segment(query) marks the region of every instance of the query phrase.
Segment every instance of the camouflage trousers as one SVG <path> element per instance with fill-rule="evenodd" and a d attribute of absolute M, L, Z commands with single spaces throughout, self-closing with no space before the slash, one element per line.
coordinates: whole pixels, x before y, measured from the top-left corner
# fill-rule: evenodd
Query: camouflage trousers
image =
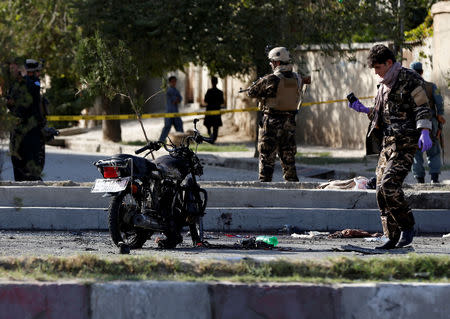
<path fill-rule="evenodd" d="M 295 163 L 296 146 L 295 135 L 296 125 L 294 112 L 279 112 L 282 114 L 264 114 L 260 124 L 258 145 L 259 157 L 259 181 L 268 182 L 272 180 L 274 169 L 276 156 L 278 153 L 283 171 L 283 176 L 286 181 L 298 181 Z"/>
<path fill-rule="evenodd" d="M 415 223 L 413 214 L 405 198 L 402 186 L 404 180 L 410 171 L 417 148 L 417 140 L 413 138 L 403 138 L 401 142 L 395 141 L 393 137 L 385 137 L 383 141 L 383 147 L 379 159 L 376 171 L 377 178 L 376 195 L 378 206 L 380 210 L 384 235 L 389 238 L 398 240 L 401 231 L 405 229 L 409 229 L 413 227 Z"/>

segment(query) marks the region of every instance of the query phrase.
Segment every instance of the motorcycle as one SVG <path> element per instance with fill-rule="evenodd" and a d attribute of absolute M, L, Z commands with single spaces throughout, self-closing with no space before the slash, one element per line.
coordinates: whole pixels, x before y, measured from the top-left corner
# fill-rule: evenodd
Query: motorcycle
<path fill-rule="evenodd" d="M 94 163 L 104 178 L 96 180 L 91 192 L 96 193 L 102 192 L 112 197 L 108 210 L 108 222 L 109 230 L 112 240 L 116 246 L 120 247 L 124 244 L 132 249 L 139 249 L 156 231 L 164 234 L 166 238 L 158 241 L 158 247 L 168 249 L 172 249 L 182 242 L 181 232 L 183 227 L 188 226 L 194 247 L 203 242 L 203 218 L 207 203 L 207 192 L 199 186 L 195 177 L 203 175 L 203 167 L 197 155 L 197 146 L 203 142 L 213 143 L 213 139 L 202 136 L 197 129 L 196 125 L 199 120 L 195 118 L 193 134 L 185 137 L 178 147 L 169 140 L 169 144 L 159 141 L 152 141 L 143 147 L 135 151 L 135 155 L 148 151 L 143 157 L 126 154 L 118 154 L 106 159 L 100 160 Z M 169 153 L 154 160 L 145 158 L 162 147 Z M 195 144 L 195 151 L 190 149 L 190 144 Z"/>

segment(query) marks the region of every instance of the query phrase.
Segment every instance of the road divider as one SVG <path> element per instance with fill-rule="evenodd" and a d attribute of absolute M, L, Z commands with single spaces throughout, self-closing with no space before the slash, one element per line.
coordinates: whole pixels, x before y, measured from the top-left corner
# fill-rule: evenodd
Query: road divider
<path fill-rule="evenodd" d="M 382 318 L 397 318 L 421 319 L 426 317 L 438 319 L 448 318 L 450 310 L 448 299 L 450 288 L 450 283 L 351 283 L 341 284 L 283 283 L 265 283 L 191 282 L 157 281 L 121 281 L 85 283 L 81 282 L 21 282 L 3 281 L 0 285 L 0 318 L 84 318 L 88 319 L 155 318 L 203 319 L 214 318 Z"/>
<path fill-rule="evenodd" d="M 200 115 L 218 115 L 227 113 L 250 112 L 258 111 L 260 109 L 257 107 L 252 107 L 248 108 L 243 108 L 220 110 L 206 111 L 175 113 L 147 113 L 140 116 L 142 119 L 153 118 L 167 118 L 180 117 Z M 137 114 L 111 114 L 109 115 L 49 115 L 46 117 L 48 121 L 67 121 L 90 120 L 128 120 L 137 119 Z M 338 99 L 336 100 L 310 102 L 301 103 L 301 107 L 315 105 L 337 103 L 342 102 L 346 102 L 348 99 Z M 372 99 L 373 95 L 369 97 L 363 97 L 359 98 L 360 100 L 367 99 Z"/>

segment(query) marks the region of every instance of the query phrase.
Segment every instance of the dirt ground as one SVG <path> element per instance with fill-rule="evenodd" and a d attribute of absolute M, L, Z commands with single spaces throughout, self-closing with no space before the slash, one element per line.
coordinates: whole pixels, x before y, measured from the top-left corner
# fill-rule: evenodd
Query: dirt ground
<path fill-rule="evenodd" d="M 331 257 L 356 256 L 367 258 L 373 256 L 393 257 L 400 256 L 413 252 L 417 254 L 450 255 L 450 237 L 443 238 L 442 235 L 424 236 L 415 237 L 412 248 L 393 250 L 383 254 L 363 254 L 358 252 L 344 251 L 341 246 L 354 245 L 367 248 L 372 248 L 380 243 L 367 241 L 363 238 L 337 239 L 331 239 L 326 236 L 321 236 L 310 239 L 294 238 L 286 234 L 274 234 L 278 239 L 279 243 L 276 248 L 269 250 L 260 249 L 248 250 L 233 247 L 236 243 L 239 247 L 240 240 L 246 236 L 256 236 L 261 234 L 230 234 L 207 232 L 206 236 L 209 243 L 223 246 L 218 248 L 192 248 L 190 237 L 184 233 L 184 241 L 177 249 L 169 250 L 158 249 L 154 239 L 160 235 L 155 235 L 144 245 L 143 249 L 130 251 L 133 256 L 151 256 L 176 258 L 184 260 L 214 259 L 237 260 L 244 258 L 252 258 L 260 260 L 267 260 L 281 258 L 297 260 L 306 259 L 322 259 Z M 92 254 L 103 257 L 113 257 L 119 255 L 119 250 L 113 244 L 108 233 L 91 231 L 79 232 L 70 231 L 65 232 L 57 231 L 52 232 L 8 231 L 0 231 L 0 257 L 11 256 L 68 256 L 80 254 Z"/>

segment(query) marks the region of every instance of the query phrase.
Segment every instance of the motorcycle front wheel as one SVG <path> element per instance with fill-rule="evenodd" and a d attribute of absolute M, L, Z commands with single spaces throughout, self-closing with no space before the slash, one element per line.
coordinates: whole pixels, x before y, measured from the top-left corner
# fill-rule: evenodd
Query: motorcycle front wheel
<path fill-rule="evenodd" d="M 120 193 L 112 198 L 108 211 L 108 221 L 109 231 L 113 242 L 117 247 L 119 242 L 123 242 L 132 249 L 137 249 L 142 248 L 146 240 L 150 238 L 153 232 L 148 230 L 137 228 L 132 225 L 125 222 L 124 217 L 128 212 L 136 210 L 137 206 L 133 197 L 127 193 Z"/>

